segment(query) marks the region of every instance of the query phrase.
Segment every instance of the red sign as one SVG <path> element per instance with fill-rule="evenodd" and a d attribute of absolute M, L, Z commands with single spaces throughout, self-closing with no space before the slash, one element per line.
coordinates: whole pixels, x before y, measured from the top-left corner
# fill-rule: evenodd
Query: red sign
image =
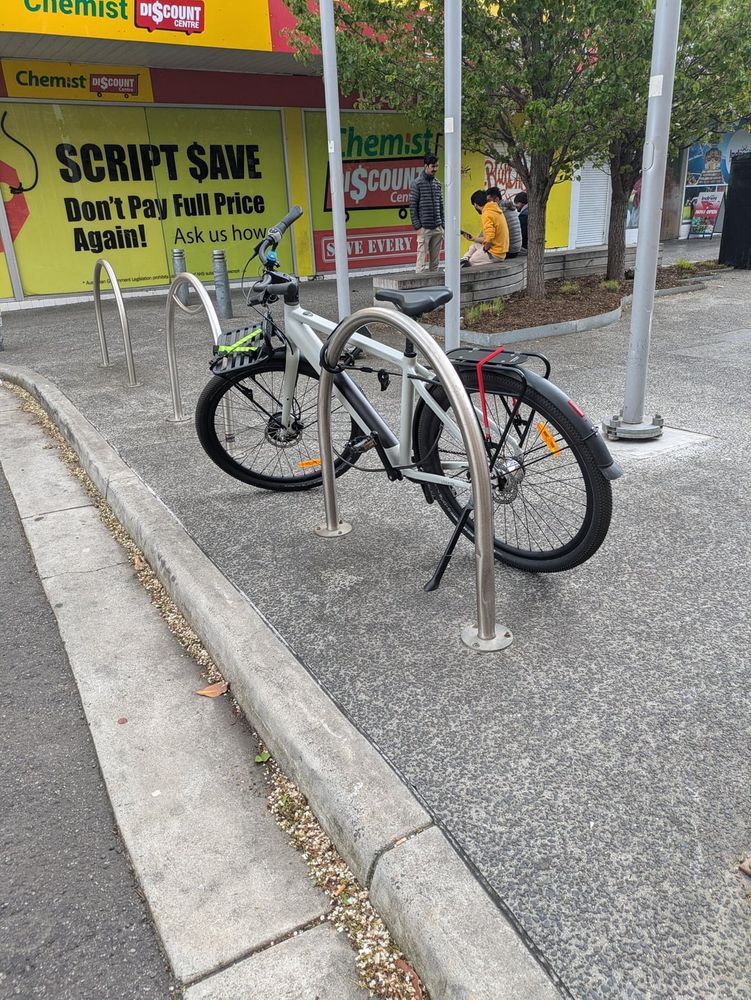
<path fill-rule="evenodd" d="M 406 217 L 409 205 L 409 196 L 411 184 L 420 174 L 424 167 L 423 158 L 387 158 L 372 160 L 352 160 L 343 162 L 343 175 L 345 208 L 349 211 L 372 209 L 403 209 L 402 217 Z M 331 198 L 329 172 L 327 174 L 324 209 L 331 212 Z"/>
<path fill-rule="evenodd" d="M 193 0 L 189 3 L 171 3 L 158 0 L 136 0 L 135 7 L 135 23 L 137 27 L 145 28 L 150 31 L 155 30 L 180 31 L 188 34 L 204 32 L 205 22 L 204 0 Z"/>
<path fill-rule="evenodd" d="M 98 74 L 89 76 L 89 90 L 94 93 L 116 93 L 135 97 L 138 93 L 138 84 L 139 78 L 138 74 L 132 74 L 110 75 Z"/>
<path fill-rule="evenodd" d="M 417 232 L 410 227 L 383 227 L 379 229 L 347 230 L 348 265 L 353 269 L 415 264 L 417 251 Z M 335 257 L 333 233 L 329 231 L 314 231 L 315 258 L 317 271 L 333 271 L 335 267 Z"/>
<path fill-rule="evenodd" d="M 720 212 L 724 195 L 722 191 L 702 191 L 697 197 L 690 226 L 690 235 L 705 235 L 713 232 Z"/>

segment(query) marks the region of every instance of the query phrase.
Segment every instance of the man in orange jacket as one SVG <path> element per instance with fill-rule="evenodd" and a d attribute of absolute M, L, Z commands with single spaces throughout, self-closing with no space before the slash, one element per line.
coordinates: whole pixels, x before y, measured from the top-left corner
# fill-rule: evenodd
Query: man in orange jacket
<path fill-rule="evenodd" d="M 505 259 L 509 246 L 509 231 L 505 218 L 498 204 L 488 199 L 486 192 L 478 189 L 471 196 L 471 203 L 481 217 L 482 233 L 476 237 L 471 237 L 468 233 L 462 232 L 463 236 L 471 241 L 472 245 L 460 262 L 460 266 L 465 267 L 497 262 Z"/>

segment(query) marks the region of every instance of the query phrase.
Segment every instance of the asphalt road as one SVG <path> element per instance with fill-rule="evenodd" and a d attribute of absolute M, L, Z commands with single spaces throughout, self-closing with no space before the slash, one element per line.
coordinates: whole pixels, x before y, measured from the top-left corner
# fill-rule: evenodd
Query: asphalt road
<path fill-rule="evenodd" d="M 0 706 L 0 754 L 4 773 L 0 792 L 0 998 L 53 998 L 59 1000 L 146 1000 L 176 995 L 145 905 L 118 835 L 81 703 L 55 619 L 38 577 L 5 476 L 0 472 L 0 585 L 3 613 L 0 617 L 0 651 L 4 668 Z"/>

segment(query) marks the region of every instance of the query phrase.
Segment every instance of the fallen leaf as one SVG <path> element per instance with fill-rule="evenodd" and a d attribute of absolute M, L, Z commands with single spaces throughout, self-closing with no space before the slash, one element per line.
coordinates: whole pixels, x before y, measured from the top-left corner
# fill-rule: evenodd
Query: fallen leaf
<path fill-rule="evenodd" d="M 739 866 L 739 870 L 744 874 L 749 877 L 751 877 L 751 854 L 744 856 Z"/>
<path fill-rule="evenodd" d="M 265 751 L 255 757 L 255 763 L 260 764 L 264 764 L 270 760 L 271 754 L 267 751 Z"/>
<path fill-rule="evenodd" d="M 410 980 L 412 986 L 415 994 L 415 1000 L 423 1000 L 423 994 L 418 976 L 412 966 L 404 959 L 397 959 L 395 962 L 396 967 L 407 975 Z"/>
<path fill-rule="evenodd" d="M 225 694 L 228 690 L 229 685 L 224 680 L 210 685 L 202 689 L 195 692 L 195 694 L 209 698 L 215 698 Z"/>
<path fill-rule="evenodd" d="M 147 564 L 145 560 L 140 556 L 136 556 L 134 559 L 134 569 L 139 572 L 147 568 Z"/>
<path fill-rule="evenodd" d="M 333 891 L 332 896 L 338 897 L 342 895 L 345 891 L 347 887 L 346 884 L 342 883 Z"/>

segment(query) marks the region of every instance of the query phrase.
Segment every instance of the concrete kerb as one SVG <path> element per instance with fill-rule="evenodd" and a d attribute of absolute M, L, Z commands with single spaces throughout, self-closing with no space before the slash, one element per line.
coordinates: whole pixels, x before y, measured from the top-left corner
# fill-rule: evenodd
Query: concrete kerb
<path fill-rule="evenodd" d="M 543 966 L 435 825 L 429 814 L 388 763 L 344 715 L 252 603 L 228 581 L 168 509 L 59 389 L 32 371 L 0 364 L 0 378 L 24 388 L 37 400 L 76 451 L 82 465 L 149 562 L 172 599 L 220 667 L 243 711 L 281 766 L 306 795 L 315 814 L 360 882 L 371 890 L 377 907 L 434 997 L 467 1000 L 548 1000 L 560 995 Z"/>
<path fill-rule="evenodd" d="M 621 303 L 616 309 L 600 314 L 579 319 L 527 328 L 488 333 L 468 330 L 460 330 L 460 340 L 483 347 L 494 347 L 524 341 L 583 332 L 606 327 L 620 321 L 624 309 L 632 303 L 632 296 L 628 295 L 621 298 Z M 702 280 L 691 280 L 680 286 L 656 290 L 655 297 L 662 297 L 704 289 L 706 286 Z M 426 325 L 426 329 L 435 336 L 444 337 L 444 328 L 436 325 Z"/>

